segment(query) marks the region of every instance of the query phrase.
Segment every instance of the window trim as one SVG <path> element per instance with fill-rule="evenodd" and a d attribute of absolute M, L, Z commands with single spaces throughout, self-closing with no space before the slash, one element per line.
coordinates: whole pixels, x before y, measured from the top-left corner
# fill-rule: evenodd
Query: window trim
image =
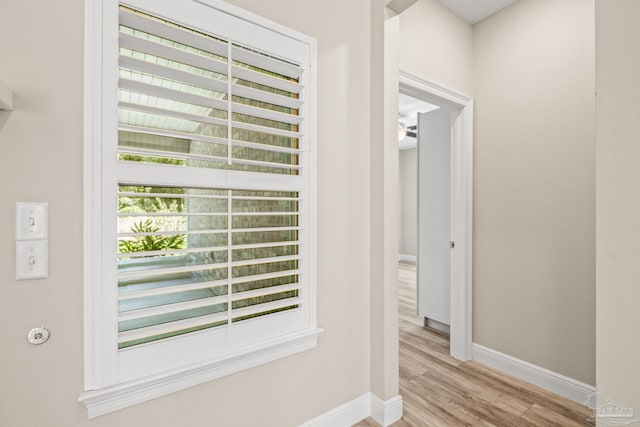
<path fill-rule="evenodd" d="M 191 0 L 191 3 L 198 3 L 308 45 L 310 57 L 309 80 L 309 158 L 310 173 L 308 187 L 310 202 L 310 257 L 309 261 L 310 327 L 290 334 L 274 338 L 229 354 L 222 358 L 212 359 L 142 378 L 107 386 L 104 378 L 117 378 L 117 365 L 105 366 L 102 347 L 113 344 L 112 324 L 104 320 L 116 317 L 104 312 L 104 296 L 97 285 L 103 281 L 102 260 L 105 239 L 102 235 L 102 223 L 110 219 L 102 213 L 102 162 L 103 148 L 95 141 L 102 141 L 110 130 L 103 123 L 104 93 L 103 36 L 103 19 L 116 14 L 120 3 L 116 0 L 85 0 L 84 87 L 84 178 L 84 257 L 83 261 L 84 303 L 84 389 L 78 400 L 87 406 L 89 419 L 101 415 L 294 354 L 317 347 L 318 336 L 323 331 L 316 326 L 316 193 L 317 189 L 315 145 L 316 141 L 317 57 L 317 42 L 313 38 L 219 0 Z"/>
<path fill-rule="evenodd" d="M 214 360 L 178 369 L 142 379 L 128 382 L 96 390 L 82 392 L 79 401 L 85 404 L 89 418 L 93 418 L 184 389 L 270 362 L 304 351 L 317 347 L 317 339 L 322 330 L 317 328 L 310 330 L 276 339 L 245 352 L 220 360 Z"/>

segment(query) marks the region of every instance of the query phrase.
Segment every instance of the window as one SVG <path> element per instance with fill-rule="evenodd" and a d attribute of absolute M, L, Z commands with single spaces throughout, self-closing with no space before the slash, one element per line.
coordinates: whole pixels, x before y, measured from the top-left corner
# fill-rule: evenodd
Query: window
<path fill-rule="evenodd" d="M 314 40 L 216 0 L 185 1 L 131 0 L 124 3 L 87 1 L 85 179 L 85 392 L 81 397 L 92 417 L 316 346 L 318 331 L 315 324 L 314 239 Z"/>

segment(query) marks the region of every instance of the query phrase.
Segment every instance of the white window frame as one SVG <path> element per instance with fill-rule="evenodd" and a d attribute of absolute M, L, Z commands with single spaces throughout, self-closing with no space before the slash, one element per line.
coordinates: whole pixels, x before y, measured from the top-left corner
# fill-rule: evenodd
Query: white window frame
<path fill-rule="evenodd" d="M 316 190 L 315 159 L 317 78 L 315 65 L 317 52 L 315 39 L 253 14 L 219 0 L 85 0 L 84 152 L 84 361 L 84 389 L 79 400 L 85 404 L 91 418 L 316 347 L 320 330 L 316 324 Z M 115 147 L 104 149 L 102 142 L 112 135 L 117 121 L 117 92 L 118 10 L 120 3 L 180 22 L 180 17 L 200 8 L 207 8 L 207 20 L 201 17 L 203 29 L 211 14 L 222 18 L 216 22 L 216 33 L 244 44 L 243 40 L 252 40 L 251 47 L 273 53 L 273 46 L 280 46 L 277 52 L 286 52 L 291 49 L 307 49 L 309 67 L 304 78 L 309 89 L 305 118 L 306 171 L 303 175 L 305 192 L 309 199 L 309 257 L 304 275 L 308 275 L 308 306 L 300 329 L 293 333 L 258 341 L 252 345 L 235 348 L 230 352 L 212 357 L 204 356 L 195 363 L 181 364 L 180 349 L 189 351 L 189 345 L 206 335 L 196 333 L 159 343 L 173 350 L 164 354 L 176 354 L 160 360 L 147 358 L 144 352 L 125 352 L 126 364 L 117 354 L 117 328 L 116 291 L 103 286 L 106 277 L 114 277 L 114 272 L 104 265 L 104 258 L 116 240 L 113 215 L 105 215 L 104 196 L 109 174 L 104 162 L 105 156 L 116 156 Z M 262 181 L 250 184 L 253 190 L 270 190 L 268 182 L 278 182 L 283 177 L 265 176 Z M 144 364 L 151 373 L 142 377 L 137 376 L 135 367 Z M 189 25 L 201 18 L 189 16 Z M 220 172 L 204 170 L 203 175 Z M 117 198 L 114 190 L 108 197 Z M 105 236 L 104 229 L 114 231 Z M 163 10 L 162 14 L 157 13 L 158 8 Z"/>

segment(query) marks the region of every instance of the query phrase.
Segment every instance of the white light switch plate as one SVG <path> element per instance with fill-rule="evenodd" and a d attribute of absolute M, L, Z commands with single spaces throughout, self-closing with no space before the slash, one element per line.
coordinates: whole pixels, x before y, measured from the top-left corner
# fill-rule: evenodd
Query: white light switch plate
<path fill-rule="evenodd" d="M 36 241 L 16 241 L 16 264 L 15 268 L 16 276 L 16 280 L 39 279 L 48 277 L 48 240 L 38 240 Z"/>
<path fill-rule="evenodd" d="M 16 205 L 16 240 L 46 240 L 48 237 L 48 203 L 26 203 L 18 202 Z"/>

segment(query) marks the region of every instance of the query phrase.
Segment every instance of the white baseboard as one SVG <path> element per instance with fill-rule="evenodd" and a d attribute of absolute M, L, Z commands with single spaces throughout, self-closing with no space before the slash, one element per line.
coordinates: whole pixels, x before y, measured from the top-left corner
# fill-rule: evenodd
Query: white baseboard
<path fill-rule="evenodd" d="M 371 412 L 370 416 L 383 427 L 386 427 L 401 419 L 403 412 L 403 404 L 401 396 L 398 395 L 386 401 L 383 401 L 371 393 Z"/>
<path fill-rule="evenodd" d="M 541 367 L 499 352 L 475 343 L 472 344 L 473 354 L 473 359 L 488 366 L 535 385 L 557 394 L 580 404 L 585 404 L 585 401 L 596 392 L 595 387 Z"/>
<path fill-rule="evenodd" d="M 320 415 L 300 425 L 299 427 L 350 427 L 362 420 L 370 416 L 371 410 L 371 393 L 368 393 Z"/>
<path fill-rule="evenodd" d="M 415 255 L 399 254 L 398 257 L 399 261 L 401 261 L 415 263 L 417 262 L 417 258 Z"/>
<path fill-rule="evenodd" d="M 299 427 L 350 427 L 362 420 L 371 416 L 383 427 L 387 427 L 402 417 L 402 400 L 400 395 L 386 401 L 383 401 L 371 393 L 367 393 L 359 397 L 338 407 L 324 413 L 300 425 Z"/>

